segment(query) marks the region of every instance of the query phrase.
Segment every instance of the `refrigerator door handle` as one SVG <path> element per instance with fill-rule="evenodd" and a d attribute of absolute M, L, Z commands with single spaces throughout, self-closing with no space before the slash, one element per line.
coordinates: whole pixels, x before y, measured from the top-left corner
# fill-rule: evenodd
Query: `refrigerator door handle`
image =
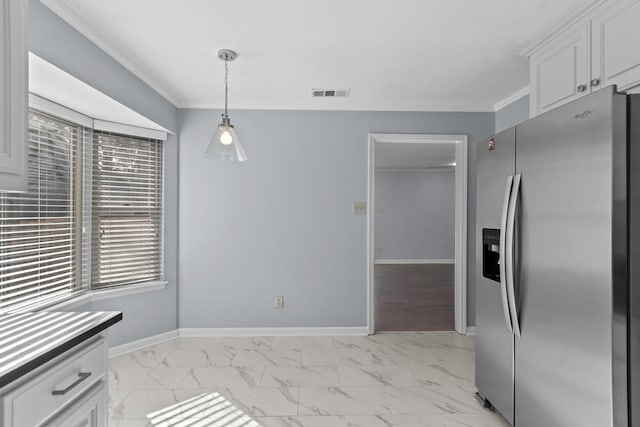
<path fill-rule="evenodd" d="M 505 321 L 507 327 L 509 332 L 513 333 L 512 324 L 508 300 L 507 285 L 506 279 L 507 277 L 506 270 L 507 259 L 506 252 L 506 232 L 508 216 L 508 210 L 513 184 L 513 175 L 509 175 L 507 178 L 506 188 L 503 203 L 500 225 L 499 250 L 499 264 L 500 282 L 501 296 Z"/>
<path fill-rule="evenodd" d="M 515 233 L 516 211 L 520 192 L 521 174 L 516 174 L 514 177 L 513 187 L 507 215 L 506 233 L 505 262 L 507 293 L 511 320 L 514 334 L 519 338 L 521 335 L 515 295 L 514 280 L 514 247 Z"/>

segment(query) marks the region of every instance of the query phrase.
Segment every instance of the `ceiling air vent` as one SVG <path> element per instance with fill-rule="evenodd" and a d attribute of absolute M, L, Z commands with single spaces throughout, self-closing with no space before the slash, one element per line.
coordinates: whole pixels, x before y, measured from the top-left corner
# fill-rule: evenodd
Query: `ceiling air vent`
<path fill-rule="evenodd" d="M 350 91 L 349 89 L 312 89 L 312 97 L 347 97 Z"/>

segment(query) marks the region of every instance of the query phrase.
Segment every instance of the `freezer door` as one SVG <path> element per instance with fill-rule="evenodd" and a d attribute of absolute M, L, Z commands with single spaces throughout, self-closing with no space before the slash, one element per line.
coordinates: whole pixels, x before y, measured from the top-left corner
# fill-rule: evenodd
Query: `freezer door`
<path fill-rule="evenodd" d="M 483 247 L 483 241 L 490 242 L 492 230 L 500 229 L 507 179 L 514 171 L 515 139 L 515 129 L 511 128 L 496 135 L 494 149 L 489 150 L 489 142 L 479 144 L 477 155 L 476 251 L 476 385 L 481 396 L 489 401 L 513 425 L 513 406 L 514 402 L 513 387 L 513 337 L 506 320 L 499 278 L 492 274 L 488 274 L 487 270 L 495 273 L 496 269 L 486 269 L 483 276 L 483 262 L 487 262 L 486 257 L 488 248 Z M 493 243 L 500 240 L 494 238 Z"/>
<path fill-rule="evenodd" d="M 521 336 L 515 339 L 515 426 L 520 427 L 608 427 L 613 425 L 612 380 L 613 275 L 612 260 L 613 186 L 613 111 L 621 105 L 619 95 L 614 96 L 611 87 L 599 91 L 517 126 L 516 171 L 521 174 L 517 268 L 516 287 Z"/>

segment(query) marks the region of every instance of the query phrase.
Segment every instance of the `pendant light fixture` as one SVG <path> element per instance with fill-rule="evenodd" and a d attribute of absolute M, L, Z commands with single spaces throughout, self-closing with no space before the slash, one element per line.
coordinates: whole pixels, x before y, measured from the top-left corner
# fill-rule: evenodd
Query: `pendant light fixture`
<path fill-rule="evenodd" d="M 239 141 L 238 136 L 233 125 L 231 125 L 227 110 L 228 92 L 228 62 L 232 61 L 238 56 L 234 51 L 226 49 L 222 49 L 217 52 L 217 57 L 225 63 L 225 97 L 224 112 L 222 115 L 222 123 L 219 124 L 215 135 L 209 144 L 205 152 L 205 156 L 216 160 L 233 161 L 242 162 L 248 159 Z"/>

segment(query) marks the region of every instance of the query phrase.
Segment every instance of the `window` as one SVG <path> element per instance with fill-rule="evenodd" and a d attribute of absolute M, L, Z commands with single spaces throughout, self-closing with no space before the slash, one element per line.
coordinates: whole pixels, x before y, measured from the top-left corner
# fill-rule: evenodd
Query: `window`
<path fill-rule="evenodd" d="M 93 152 L 92 244 L 92 283 L 94 287 L 112 286 L 160 279 L 162 272 L 162 202 L 163 176 L 162 171 L 163 159 L 161 141 L 126 136 L 95 131 L 94 135 Z"/>
<path fill-rule="evenodd" d="M 78 125 L 43 114 L 31 112 L 29 116 L 28 165 L 28 193 L 0 193 L 0 311 L 17 308 L 31 304 L 35 299 L 43 301 L 65 295 L 81 288 L 81 213 L 82 176 L 78 167 L 81 157 L 83 129 Z"/>
<path fill-rule="evenodd" d="M 165 133 L 106 122 L 99 122 L 52 104 L 38 97 L 36 103 L 55 116 L 32 110 L 29 114 L 28 170 L 28 193 L 0 193 L 0 313 L 23 309 L 34 304 L 54 302 L 82 291 L 163 279 L 163 141 L 96 130 L 90 126 L 163 138 Z"/>

